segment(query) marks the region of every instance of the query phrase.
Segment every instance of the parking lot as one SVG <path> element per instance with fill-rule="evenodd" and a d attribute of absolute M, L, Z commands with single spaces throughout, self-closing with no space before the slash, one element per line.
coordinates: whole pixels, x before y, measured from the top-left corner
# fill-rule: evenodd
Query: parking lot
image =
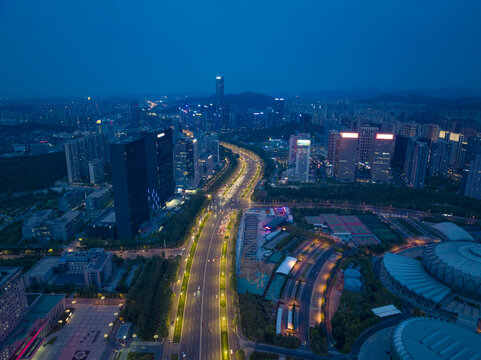
<path fill-rule="evenodd" d="M 103 354 L 107 347 L 107 342 L 105 339 L 105 334 L 109 334 L 121 308 L 117 305 L 97 305 L 85 303 L 67 303 L 67 307 L 74 308 L 70 321 L 59 331 L 51 335 L 44 341 L 46 345 L 41 347 L 34 356 L 34 359 L 42 360 L 53 359 L 69 360 L 73 359 L 84 360 L 100 359 L 104 358 Z M 51 344 L 46 344 L 52 337 L 56 337 L 55 341 Z"/>

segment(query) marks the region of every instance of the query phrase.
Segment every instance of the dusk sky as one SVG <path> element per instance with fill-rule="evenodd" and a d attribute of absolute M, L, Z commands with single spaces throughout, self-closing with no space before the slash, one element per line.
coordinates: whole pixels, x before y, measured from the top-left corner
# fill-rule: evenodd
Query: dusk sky
<path fill-rule="evenodd" d="M 195 92 L 212 93 L 214 89 L 214 77 L 219 74 L 225 75 L 227 93 L 250 91 L 277 94 L 340 89 L 405 89 L 480 88 L 481 83 L 481 0 L 427 0 L 423 1 L 373 0 L 245 0 L 241 1 L 215 0 L 94 0 L 71 1 L 67 0 L 0 0 L 0 96 L 43 96 L 112 95 Z"/>

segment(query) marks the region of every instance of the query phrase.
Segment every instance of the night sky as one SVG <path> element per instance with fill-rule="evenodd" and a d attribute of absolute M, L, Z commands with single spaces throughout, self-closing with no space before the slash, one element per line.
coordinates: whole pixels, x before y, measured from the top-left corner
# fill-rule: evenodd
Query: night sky
<path fill-rule="evenodd" d="M 35 96 L 120 95 L 153 93 L 214 92 L 214 77 L 220 73 L 226 77 L 226 93 L 249 91 L 277 94 L 342 89 L 414 89 L 481 88 L 481 0 L 293 0 L 289 1 L 279 0 L 155 0 L 0 0 L 0 96 Z"/>

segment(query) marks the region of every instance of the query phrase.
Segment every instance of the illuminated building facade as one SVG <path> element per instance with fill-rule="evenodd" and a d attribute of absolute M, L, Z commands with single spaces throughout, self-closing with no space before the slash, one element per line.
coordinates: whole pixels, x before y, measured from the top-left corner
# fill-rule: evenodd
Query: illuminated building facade
<path fill-rule="evenodd" d="M 172 129 L 168 128 L 163 130 L 153 130 L 143 133 L 145 141 L 146 168 L 147 174 L 147 184 L 148 188 L 147 193 L 150 209 L 155 210 L 160 209 L 167 200 L 173 195 L 175 188 L 173 156 Z"/>
<path fill-rule="evenodd" d="M 359 134 L 354 132 L 341 132 L 337 140 L 338 144 L 336 151 L 337 150 L 336 158 L 334 162 L 334 172 L 337 179 L 343 181 L 353 181 L 355 178 L 356 164 L 358 141 Z"/>
<path fill-rule="evenodd" d="M 371 179 L 376 182 L 385 182 L 389 181 L 390 177 L 390 168 L 391 156 L 393 148 L 394 142 L 394 134 L 386 134 L 376 133 L 373 146 L 373 151 L 371 169 Z"/>

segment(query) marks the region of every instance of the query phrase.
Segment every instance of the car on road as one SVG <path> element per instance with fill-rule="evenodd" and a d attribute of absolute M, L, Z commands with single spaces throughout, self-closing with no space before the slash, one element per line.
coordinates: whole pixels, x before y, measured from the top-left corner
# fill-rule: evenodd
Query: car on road
<path fill-rule="evenodd" d="M 172 343 L 172 339 L 170 337 L 169 339 L 169 344 L 171 344 Z"/>
<path fill-rule="evenodd" d="M 182 352 L 182 358 L 186 358 L 186 356 L 185 352 Z"/>

